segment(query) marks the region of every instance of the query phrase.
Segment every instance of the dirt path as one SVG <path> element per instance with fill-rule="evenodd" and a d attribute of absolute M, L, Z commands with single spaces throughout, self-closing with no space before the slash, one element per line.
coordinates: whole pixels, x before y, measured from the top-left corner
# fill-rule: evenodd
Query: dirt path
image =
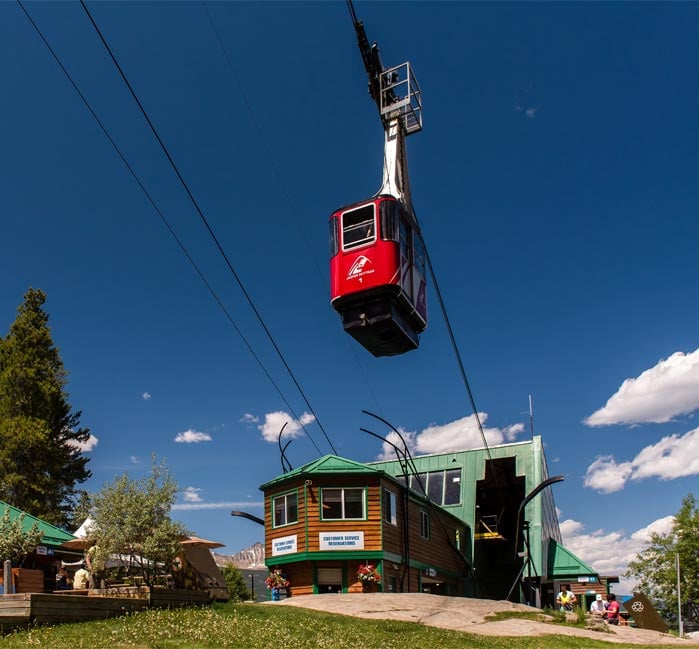
<path fill-rule="evenodd" d="M 609 632 L 574 628 L 556 624 L 526 620 L 513 619 L 495 622 L 487 622 L 484 617 L 500 611 L 532 611 L 531 607 L 511 602 L 421 594 L 396 594 L 374 593 L 370 594 L 337 594 L 297 596 L 269 604 L 304 607 L 322 611 L 372 619 L 386 619 L 416 622 L 427 625 L 482 635 L 503 636 L 534 636 L 548 634 L 564 635 L 610 642 L 646 645 L 683 645 L 689 647 L 699 647 L 699 639 L 681 639 L 672 635 L 630 627 L 604 627 Z"/>

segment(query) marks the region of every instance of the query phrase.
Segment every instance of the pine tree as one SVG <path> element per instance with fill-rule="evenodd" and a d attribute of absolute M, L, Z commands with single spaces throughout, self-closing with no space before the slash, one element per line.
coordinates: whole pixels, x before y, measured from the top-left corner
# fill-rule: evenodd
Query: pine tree
<path fill-rule="evenodd" d="M 85 482 L 92 474 L 87 468 L 88 458 L 82 456 L 80 445 L 89 439 L 89 430 L 79 426 L 81 412 L 72 412 L 66 394 L 67 373 L 52 339 L 47 313 L 42 308 L 47 296 L 42 291 L 29 288 L 6 338 L 0 340 L 0 499 L 58 526 L 64 527 L 69 523 L 77 492 L 76 484 Z"/>

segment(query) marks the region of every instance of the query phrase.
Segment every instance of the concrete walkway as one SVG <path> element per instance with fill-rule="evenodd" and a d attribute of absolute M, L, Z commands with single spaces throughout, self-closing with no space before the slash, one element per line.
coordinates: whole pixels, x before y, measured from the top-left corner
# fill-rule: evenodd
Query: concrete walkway
<path fill-rule="evenodd" d="M 504 636 L 535 636 L 547 634 L 563 635 L 609 642 L 645 645 L 681 645 L 689 647 L 699 646 L 699 639 L 681 639 L 672 635 L 630 627 L 607 627 L 602 631 L 576 628 L 555 624 L 530 620 L 513 619 L 487 623 L 486 617 L 500 611 L 526 611 L 539 610 L 525 605 L 502 601 L 452 597 L 424 594 L 401 594 L 373 593 L 369 594 L 333 594 L 296 596 L 276 602 L 267 602 L 272 605 L 295 606 L 333 613 L 372 619 L 384 619 L 406 621 L 481 635 Z"/>

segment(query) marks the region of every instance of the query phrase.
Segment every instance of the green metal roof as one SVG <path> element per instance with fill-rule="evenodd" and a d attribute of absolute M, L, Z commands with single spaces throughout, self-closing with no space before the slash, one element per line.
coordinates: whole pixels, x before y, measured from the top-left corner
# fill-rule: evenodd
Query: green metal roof
<path fill-rule="evenodd" d="M 371 475 L 384 474 L 383 470 L 371 467 L 364 464 L 333 455 L 327 455 L 299 467 L 299 468 L 276 477 L 259 487 L 263 490 L 274 485 L 307 475 L 350 474 L 367 474 Z"/>
<path fill-rule="evenodd" d="M 43 535 L 41 542 L 46 545 L 59 546 L 66 542 L 75 538 L 73 535 L 63 530 L 2 501 L 0 501 L 0 517 L 4 516 L 8 510 L 11 523 L 15 521 L 24 513 L 24 517 L 22 527 L 25 532 L 29 531 L 35 523 Z"/>
<path fill-rule="evenodd" d="M 548 552 L 548 575 L 550 579 L 567 578 L 574 578 L 580 576 L 591 576 L 599 574 L 562 545 L 558 543 L 554 540 L 550 538 Z"/>

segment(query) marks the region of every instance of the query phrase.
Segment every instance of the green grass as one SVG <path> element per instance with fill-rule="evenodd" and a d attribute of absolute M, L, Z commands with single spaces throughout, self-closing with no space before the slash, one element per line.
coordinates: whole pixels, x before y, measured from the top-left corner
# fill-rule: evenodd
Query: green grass
<path fill-rule="evenodd" d="M 512 649 L 513 639 L 474 635 L 424 626 L 416 623 L 369 620 L 329 614 L 294 607 L 241 604 L 216 604 L 202 609 L 156 610 L 130 614 L 121 618 L 34 628 L 13 633 L 0 639 L 0 649 L 16 649 L 32 647 L 44 647 L 52 649 L 206 649 L 224 648 L 245 649 L 397 649 L 415 648 L 444 649 Z M 516 638 L 517 649 L 576 649 L 631 649 L 631 646 L 560 636 Z M 638 644 L 632 649 L 642 649 Z"/>

